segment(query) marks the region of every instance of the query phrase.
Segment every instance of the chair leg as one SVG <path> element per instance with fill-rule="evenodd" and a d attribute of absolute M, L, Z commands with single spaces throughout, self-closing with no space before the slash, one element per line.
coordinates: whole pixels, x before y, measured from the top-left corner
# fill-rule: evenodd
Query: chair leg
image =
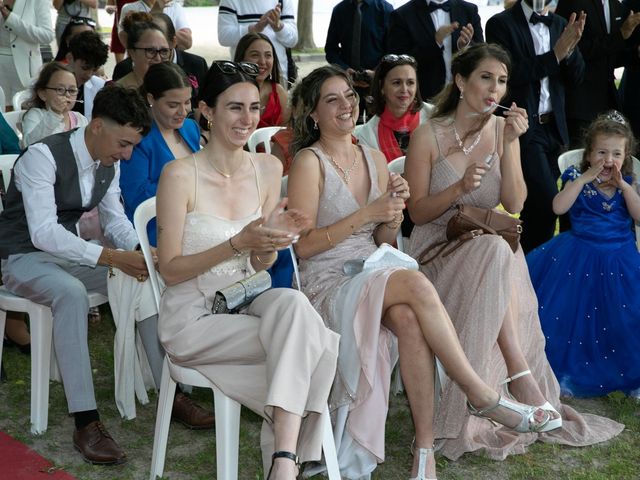
<path fill-rule="evenodd" d="M 217 478 L 228 480 L 237 480 L 238 473 L 239 436 L 240 414 L 241 405 L 225 395 L 219 390 L 214 388 L 214 398 L 216 425 L 216 446 Z"/>
<path fill-rule="evenodd" d="M 3 310 L 0 310 L 0 333 L 4 339 L 4 335 L 6 323 L 6 314 L 7 312 Z M 5 342 L 0 342 L 0 367 L 2 366 L 3 352 L 3 343 Z"/>
<path fill-rule="evenodd" d="M 337 457 L 337 453 L 334 440 L 332 427 L 328 407 L 326 407 L 322 414 L 323 435 L 322 446 L 329 480 L 339 480 L 341 479 Z"/>
<path fill-rule="evenodd" d="M 51 311 L 48 307 L 35 304 L 28 312 L 30 322 L 31 336 L 31 432 L 36 435 L 45 433 L 48 423 L 48 408 L 50 361 L 52 346 L 52 327 L 53 321 Z"/>
<path fill-rule="evenodd" d="M 168 437 L 174 398 L 176 389 L 176 383 L 171 377 L 166 357 L 163 363 L 162 377 L 158 399 L 157 415 L 155 426 L 154 443 L 153 448 L 150 480 L 156 480 L 156 477 L 162 477 L 163 475 L 167 444 Z"/>

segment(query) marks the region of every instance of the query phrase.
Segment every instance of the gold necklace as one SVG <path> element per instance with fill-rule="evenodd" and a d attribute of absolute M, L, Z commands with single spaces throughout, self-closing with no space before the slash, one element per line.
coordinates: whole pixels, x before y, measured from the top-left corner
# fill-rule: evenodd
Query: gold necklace
<path fill-rule="evenodd" d="M 213 161 L 214 160 L 208 160 L 211 165 L 219 174 L 228 179 L 232 178 L 235 173 L 237 173 L 240 168 L 242 167 L 244 158 L 244 154 L 243 152 L 242 159 L 239 163 L 239 164 L 231 173 L 227 173 L 218 168 Z"/>
<path fill-rule="evenodd" d="M 351 165 L 346 169 L 342 168 L 334 159 L 333 156 L 328 153 L 328 149 L 320 142 L 322 148 L 333 165 L 341 172 L 344 179 L 345 184 L 349 184 L 351 178 L 351 174 L 358 164 L 358 159 L 357 155 L 356 150 L 352 148 L 354 155 L 353 161 Z"/>

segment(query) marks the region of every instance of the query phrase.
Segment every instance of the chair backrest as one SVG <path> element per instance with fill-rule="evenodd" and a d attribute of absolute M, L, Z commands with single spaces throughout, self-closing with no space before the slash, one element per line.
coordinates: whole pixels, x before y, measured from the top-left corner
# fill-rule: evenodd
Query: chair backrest
<path fill-rule="evenodd" d="M 31 89 L 27 89 L 17 92 L 12 98 L 12 103 L 14 111 L 18 111 L 22 109 L 22 104 L 28 100 L 31 96 Z"/>
<path fill-rule="evenodd" d="M 404 156 L 400 156 L 389 162 L 388 167 L 389 171 L 393 173 L 400 174 L 402 175 L 404 172 L 405 161 L 406 157 Z"/>
<path fill-rule="evenodd" d="M 0 156 L 0 169 L 4 183 L 4 187 L 5 193 L 8 188 L 9 183 L 13 166 L 15 162 L 18 157 L 18 154 L 4 154 Z"/>
<path fill-rule="evenodd" d="M 272 127 L 265 127 L 255 130 L 249 139 L 247 145 L 250 151 L 256 153 L 258 145 L 263 144 L 264 146 L 264 151 L 267 153 L 271 153 L 271 149 L 270 140 L 273 135 L 285 127 L 279 126 Z"/>
<path fill-rule="evenodd" d="M 568 168 L 572 165 L 578 166 L 581 162 L 583 157 L 584 149 L 580 148 L 581 149 L 576 149 L 565 152 L 558 157 L 558 166 L 561 174 Z"/>
<path fill-rule="evenodd" d="M 24 110 L 15 111 L 4 113 L 3 115 L 7 123 L 17 135 L 20 140 L 22 137 L 21 124 L 21 120 L 25 112 Z"/>
<path fill-rule="evenodd" d="M 149 279 L 151 282 L 154 298 L 159 312 L 160 308 L 160 299 L 161 295 L 158 274 L 156 270 L 149 242 L 147 231 L 147 223 L 156 216 L 156 197 L 154 196 L 141 203 L 136 209 L 134 213 L 134 219 L 133 223 L 135 228 L 144 257 L 147 268 L 149 272 Z"/>
<path fill-rule="evenodd" d="M 5 106 L 6 101 L 6 97 L 3 89 L 0 86 L 0 112 L 4 113 L 6 110 L 6 104 Z"/>

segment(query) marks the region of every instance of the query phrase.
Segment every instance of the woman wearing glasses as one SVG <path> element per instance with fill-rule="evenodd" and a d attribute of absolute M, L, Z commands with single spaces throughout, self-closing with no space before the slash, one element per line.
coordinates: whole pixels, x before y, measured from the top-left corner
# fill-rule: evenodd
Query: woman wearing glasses
<path fill-rule="evenodd" d="M 225 393 L 264 418 L 261 442 L 266 478 L 272 480 L 294 480 L 298 473 L 296 463 L 320 459 L 322 434 L 320 415 L 325 406 L 335 371 L 339 337 L 325 326 L 304 295 L 294 289 L 270 289 L 261 294 L 238 314 L 211 314 L 215 292 L 268 267 L 275 261 L 277 251 L 289 246 L 307 219 L 293 210 L 283 212 L 284 202 L 279 201 L 282 164 L 272 155 L 249 153 L 243 149 L 260 119 L 260 94 L 255 78 L 260 72 L 254 64 L 220 61 L 212 64 L 201 87 L 199 107 L 201 127 L 209 131 L 209 141 L 202 150 L 167 164 L 162 172 L 157 195 L 157 218 L 159 270 L 167 286 L 162 298 L 158 336 L 173 362 L 196 369 L 212 381 Z"/>
<path fill-rule="evenodd" d="M 371 86 L 371 92 L 372 102 L 369 110 L 375 115 L 354 133 L 360 142 L 372 148 L 383 152 L 388 162 L 405 155 L 409 142 L 410 137 L 414 130 L 428 119 L 432 106 L 422 101 L 417 81 L 417 64 L 414 58 L 408 55 L 400 55 L 390 54 L 384 56 L 375 70 Z"/>
<path fill-rule="evenodd" d="M 132 71 L 115 82 L 126 87 L 138 88 L 142 85 L 144 77 L 150 65 L 168 61 L 170 60 L 172 52 L 165 35 L 160 27 L 148 20 L 139 21 L 135 21 L 138 15 L 142 15 L 150 18 L 149 14 L 135 12 L 130 15 L 125 24 L 125 28 L 127 32 L 127 51 L 132 60 Z"/>
<path fill-rule="evenodd" d="M 409 197 L 408 183 L 398 175 L 389 175 L 384 155 L 365 146 L 352 145 L 352 134 L 358 114 L 358 99 L 348 75 L 337 67 L 327 66 L 316 69 L 300 82 L 301 106 L 295 128 L 292 150 L 297 153 L 289 175 L 290 206 L 311 217 L 312 227 L 304 232 L 296 244 L 296 252 L 301 258 L 300 270 L 303 290 L 331 328 L 341 334 L 338 369 L 329 404 L 336 409 L 334 428 L 342 477 L 350 479 L 369 478 L 378 463 L 384 461 L 384 433 L 391 371 L 398 357 L 415 429 L 415 454 L 411 471 L 412 480 L 434 479 L 436 472 L 434 456 L 434 355 L 438 357 L 451 377 L 465 390 L 471 413 L 500 422 L 519 432 L 535 432 L 545 428 L 550 416 L 542 410 L 507 400 L 486 385 L 474 371 L 463 352 L 452 324 L 433 286 L 421 273 L 407 268 L 411 262 L 390 266 L 389 258 L 359 273 L 348 274 L 353 262 L 372 255 L 382 243 L 393 241 L 401 223 L 404 203 Z M 466 409 L 462 407 L 456 414 L 467 419 Z"/>
<path fill-rule="evenodd" d="M 75 75 L 67 66 L 55 62 L 51 62 L 43 67 L 33 87 L 32 97 L 27 103 L 27 110 L 22 119 L 23 145 L 25 147 L 47 136 L 87 125 L 89 121 L 81 114 L 72 110 L 78 91 Z"/>
<path fill-rule="evenodd" d="M 260 96 L 262 112 L 258 128 L 286 125 L 288 121 L 290 114 L 287 102 L 287 92 L 281 84 L 281 75 L 278 58 L 271 40 L 265 35 L 261 33 L 248 33 L 241 38 L 236 48 L 234 60 L 254 63 L 258 65 L 259 73 L 256 79 L 260 89 Z"/>

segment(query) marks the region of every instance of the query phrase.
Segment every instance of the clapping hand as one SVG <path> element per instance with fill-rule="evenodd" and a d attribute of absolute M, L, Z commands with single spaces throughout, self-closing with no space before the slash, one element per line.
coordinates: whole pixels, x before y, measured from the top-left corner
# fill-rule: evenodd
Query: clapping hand
<path fill-rule="evenodd" d="M 410 194 L 409 187 L 407 182 L 402 176 L 392 172 L 389 177 L 387 188 L 387 192 L 390 192 L 391 198 L 399 198 L 405 201 L 410 198 Z"/>
<path fill-rule="evenodd" d="M 280 31 L 283 27 L 281 20 L 281 8 L 279 3 L 274 8 L 270 10 L 265 14 L 267 17 L 267 22 L 272 28 L 276 32 Z"/>
<path fill-rule="evenodd" d="M 440 46 L 442 46 L 445 39 L 461 26 L 458 22 L 454 22 L 441 26 L 436 32 L 435 37 L 436 43 Z"/>
<path fill-rule="evenodd" d="M 473 37 L 474 29 L 471 23 L 467 23 L 469 24 L 462 26 L 459 37 L 457 41 L 457 49 L 460 50 L 469 45 Z"/>
<path fill-rule="evenodd" d="M 311 223 L 310 218 L 304 213 L 294 209 L 285 210 L 288 200 L 288 199 L 284 197 L 274 209 L 269 216 L 264 226 L 276 230 L 287 232 L 293 236 L 292 243 L 296 242 L 299 236 L 300 232 L 310 227 Z"/>
<path fill-rule="evenodd" d="M 578 16 L 575 12 L 572 13 L 566 26 L 553 48 L 555 54 L 558 61 L 561 61 L 568 57 L 574 50 L 581 38 L 586 22 L 586 14 L 582 10 Z"/>
<path fill-rule="evenodd" d="M 526 110 L 517 106 L 515 102 L 513 102 L 509 110 L 504 111 L 505 123 L 503 137 L 503 142 L 506 144 L 514 141 L 527 131 L 529 125 Z"/>

